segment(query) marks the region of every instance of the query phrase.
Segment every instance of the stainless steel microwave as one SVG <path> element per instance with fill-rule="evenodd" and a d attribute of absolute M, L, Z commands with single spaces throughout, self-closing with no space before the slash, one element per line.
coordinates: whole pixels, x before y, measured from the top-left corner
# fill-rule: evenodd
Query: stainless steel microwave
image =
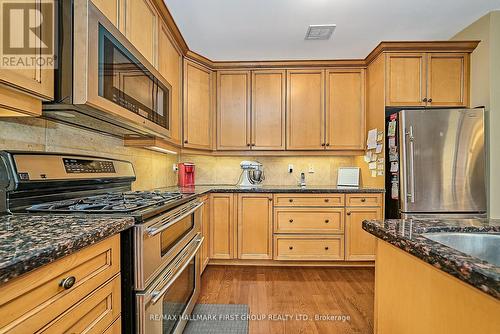
<path fill-rule="evenodd" d="M 72 1 L 58 1 L 58 37 L 59 41 L 58 66 L 56 70 L 55 101 L 51 103 L 46 103 L 43 108 L 45 117 L 97 131 L 121 136 L 130 135 L 152 135 L 166 138 L 170 135 L 171 113 L 171 86 L 149 62 L 107 18 L 88 0 L 76 0 Z"/>

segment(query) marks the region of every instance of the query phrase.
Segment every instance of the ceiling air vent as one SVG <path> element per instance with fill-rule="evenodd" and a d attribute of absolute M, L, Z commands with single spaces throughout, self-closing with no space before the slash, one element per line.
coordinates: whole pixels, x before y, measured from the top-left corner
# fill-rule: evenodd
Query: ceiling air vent
<path fill-rule="evenodd" d="M 331 36 L 336 27 L 336 24 L 327 24 L 323 25 L 310 25 L 308 28 L 305 38 L 307 40 L 326 40 L 330 39 Z"/>

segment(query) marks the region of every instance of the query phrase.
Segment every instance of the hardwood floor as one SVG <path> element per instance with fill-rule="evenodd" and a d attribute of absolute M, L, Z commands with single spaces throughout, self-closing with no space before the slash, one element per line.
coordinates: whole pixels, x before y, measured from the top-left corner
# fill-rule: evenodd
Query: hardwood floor
<path fill-rule="evenodd" d="M 263 317 L 263 320 L 249 320 L 249 334 L 332 333 L 373 333 L 374 273 L 374 268 L 337 268 L 275 267 L 211 266 L 207 267 L 202 277 L 202 288 L 198 303 L 229 304 L 248 304 L 251 317 Z M 315 315 L 332 316 L 341 316 L 339 320 L 315 319 Z M 291 315 L 293 320 L 270 319 L 270 316 L 283 318 L 287 315 Z M 301 315 L 307 315 L 309 320 L 299 320 Z"/>

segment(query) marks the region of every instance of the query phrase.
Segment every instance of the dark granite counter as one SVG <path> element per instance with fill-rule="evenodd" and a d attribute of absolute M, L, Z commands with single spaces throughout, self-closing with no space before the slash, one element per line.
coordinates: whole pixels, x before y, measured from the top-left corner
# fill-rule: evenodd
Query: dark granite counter
<path fill-rule="evenodd" d="M 193 193 L 198 195 L 202 195 L 208 193 L 384 193 L 385 189 L 373 188 L 367 188 L 359 187 L 355 188 L 349 187 L 340 187 L 335 185 L 325 186 L 313 186 L 313 185 L 304 187 L 296 186 L 265 185 L 257 187 L 248 188 L 231 185 L 200 185 L 193 188 L 188 188 L 170 187 L 160 189 L 163 191 L 168 191 L 188 193 Z"/>
<path fill-rule="evenodd" d="M 0 284 L 70 254 L 131 227 L 134 223 L 133 218 L 114 218 L 88 215 L 84 216 L 68 216 L 21 214 L 9 216 L 0 216 Z"/>
<path fill-rule="evenodd" d="M 463 232 L 470 233 L 474 232 L 495 233 L 500 233 L 500 220 L 476 219 L 444 220 L 408 220 L 363 221 L 363 229 L 383 240 L 411 254 L 445 272 L 491 295 L 500 300 L 500 267 L 431 240 L 421 235 L 425 233 L 446 232 Z"/>

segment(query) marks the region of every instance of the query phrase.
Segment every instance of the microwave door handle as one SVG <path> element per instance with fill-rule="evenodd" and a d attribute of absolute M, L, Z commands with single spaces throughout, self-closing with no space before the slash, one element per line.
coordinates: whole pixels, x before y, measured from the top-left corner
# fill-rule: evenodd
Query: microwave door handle
<path fill-rule="evenodd" d="M 197 240 L 198 244 L 195 249 L 193 253 L 189 258 L 182 266 L 180 269 L 176 268 L 177 269 L 178 269 L 176 273 L 170 280 L 162 289 L 158 291 L 154 291 L 151 293 L 152 297 L 151 302 L 153 305 L 156 304 L 167 291 L 175 281 L 182 273 L 187 267 L 196 255 L 202 244 L 204 240 L 204 237 L 201 238 Z"/>
<path fill-rule="evenodd" d="M 188 216 L 204 205 L 204 204 L 205 203 L 201 202 L 187 212 L 186 212 L 170 221 L 167 223 L 159 227 L 150 227 L 146 229 L 147 234 L 151 237 L 156 235 L 160 233 L 174 224 Z"/>
<path fill-rule="evenodd" d="M 414 155 L 414 135 L 413 126 L 410 125 L 409 128 L 408 132 L 405 134 L 408 136 L 409 144 L 409 174 L 410 174 L 408 178 L 409 180 L 409 192 L 407 196 L 410 200 L 411 204 L 415 202 L 415 182 Z"/>

